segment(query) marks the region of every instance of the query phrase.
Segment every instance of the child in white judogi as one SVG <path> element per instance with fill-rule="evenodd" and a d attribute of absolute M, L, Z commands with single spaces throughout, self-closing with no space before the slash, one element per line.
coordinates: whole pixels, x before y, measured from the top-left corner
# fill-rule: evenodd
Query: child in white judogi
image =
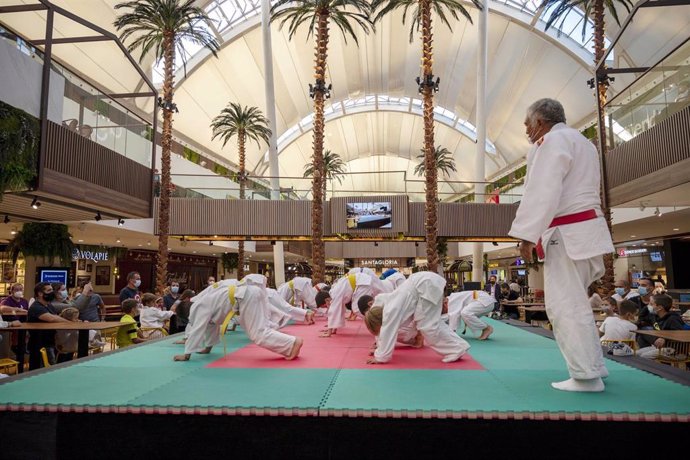
<path fill-rule="evenodd" d="M 493 333 L 493 328 L 480 319 L 480 317 L 488 314 L 493 310 L 495 302 L 495 298 L 485 291 L 461 291 L 463 292 L 452 293 L 448 298 L 448 310 L 449 326 L 453 331 L 457 331 L 461 318 L 472 331 L 482 331 L 479 340 L 486 340 Z"/>
<path fill-rule="evenodd" d="M 291 306 L 300 307 L 303 305 L 312 310 L 316 309 L 315 295 L 318 291 L 318 289 L 312 286 L 312 280 L 309 278 L 301 277 L 297 277 L 283 284 L 277 290 L 281 297 L 288 302 Z"/>
<path fill-rule="evenodd" d="M 231 310 L 239 311 L 239 323 L 253 342 L 262 347 L 282 355 L 289 359 L 293 359 L 298 355 L 303 342 L 301 338 L 297 338 L 274 330 L 269 327 L 269 308 L 265 285 L 267 279 L 261 275 L 248 275 L 240 283 L 236 280 L 226 280 L 213 284 L 205 289 L 194 298 L 190 315 L 190 327 L 185 345 L 185 354 L 175 356 L 175 361 L 188 361 L 193 353 L 210 353 L 212 347 L 220 341 L 219 328 Z"/>
<path fill-rule="evenodd" d="M 351 270 L 352 273 L 340 278 L 332 287 L 330 291 L 331 303 L 328 312 L 328 324 L 327 329 L 323 331 L 321 337 L 329 337 L 337 332 L 337 329 L 344 326 L 345 322 L 345 313 L 346 309 L 345 305 L 350 301 L 353 315 L 359 314 L 358 303 L 359 298 L 364 295 L 369 295 L 374 297 L 381 293 L 390 292 L 392 291 L 390 284 L 384 284 L 370 269 L 364 268 Z"/>
<path fill-rule="evenodd" d="M 399 287 L 392 293 L 377 297 L 375 303 L 382 303 L 383 307 L 372 307 L 365 316 L 365 323 L 370 332 L 378 337 L 377 347 L 373 357 L 367 363 L 372 364 L 386 363 L 391 360 L 400 327 L 411 319 L 416 329 L 420 332 L 429 346 L 443 356 L 442 362 L 451 362 L 456 361 L 462 357 L 470 347 L 468 343 L 462 339 L 441 321 L 441 315 L 444 291 L 446 282 L 444 278 L 432 272 L 419 272 L 413 274 Z"/>
<path fill-rule="evenodd" d="M 385 278 L 383 279 L 384 283 L 389 283 L 392 287 L 393 290 L 400 286 L 406 279 L 406 278 L 402 273 L 395 271 L 394 273 L 390 274 Z"/>

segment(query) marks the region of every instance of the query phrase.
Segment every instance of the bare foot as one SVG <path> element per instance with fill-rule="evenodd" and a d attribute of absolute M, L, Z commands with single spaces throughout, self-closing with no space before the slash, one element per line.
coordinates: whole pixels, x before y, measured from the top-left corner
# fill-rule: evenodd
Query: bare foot
<path fill-rule="evenodd" d="M 478 339 L 479 340 L 485 340 L 493 333 L 493 329 L 491 326 L 487 326 L 482 332 Z"/>
<path fill-rule="evenodd" d="M 181 355 L 175 355 L 174 357 L 174 361 L 189 361 L 191 355 L 189 354 L 183 354 Z"/>
<path fill-rule="evenodd" d="M 335 334 L 335 330 L 333 329 L 327 329 L 322 331 L 321 332 L 319 336 L 319 337 L 326 338 L 330 337 L 331 335 Z"/>
<path fill-rule="evenodd" d="M 305 323 L 308 324 L 313 324 L 315 323 L 314 318 L 314 312 L 310 310 L 306 312 L 305 319 Z"/>
<path fill-rule="evenodd" d="M 294 360 L 299 355 L 301 348 L 303 344 L 303 339 L 299 337 L 297 337 L 293 345 L 292 349 L 290 353 L 285 359 L 288 360 Z"/>
<path fill-rule="evenodd" d="M 205 349 L 197 353 L 200 354 L 209 354 L 211 352 L 212 348 L 213 347 L 206 347 Z"/>
<path fill-rule="evenodd" d="M 421 332 L 418 332 L 418 333 L 415 338 L 413 343 L 410 345 L 414 348 L 418 349 L 423 347 L 424 345 L 424 338 Z"/>
<path fill-rule="evenodd" d="M 349 321 L 353 321 L 357 319 L 357 314 L 354 312 L 353 311 L 347 319 Z"/>
<path fill-rule="evenodd" d="M 183 339 L 178 340 L 172 343 L 177 344 L 185 344 L 186 340 L 186 339 L 183 338 Z"/>

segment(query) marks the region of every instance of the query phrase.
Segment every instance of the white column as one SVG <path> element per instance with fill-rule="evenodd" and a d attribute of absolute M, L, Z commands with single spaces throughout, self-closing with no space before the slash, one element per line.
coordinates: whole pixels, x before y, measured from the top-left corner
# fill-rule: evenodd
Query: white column
<path fill-rule="evenodd" d="M 270 20 L 270 0 L 262 0 L 262 28 L 263 50 L 265 84 L 266 104 L 266 115 L 269 121 L 269 126 L 271 133 L 270 142 L 268 150 L 269 154 L 269 168 L 272 200 L 280 200 L 280 188 L 277 145 L 277 131 L 275 99 L 271 35 Z M 285 282 L 284 263 L 284 255 L 283 242 L 277 241 L 273 248 L 273 252 L 276 287 Z"/>
<path fill-rule="evenodd" d="M 485 164 L 486 142 L 486 91 L 487 69 L 488 27 L 488 6 L 485 1 L 483 9 L 479 11 L 478 35 L 477 96 L 476 125 L 477 131 L 475 181 L 475 203 L 485 203 Z M 472 281 L 483 281 L 483 243 L 475 243 L 473 250 L 473 262 Z"/>

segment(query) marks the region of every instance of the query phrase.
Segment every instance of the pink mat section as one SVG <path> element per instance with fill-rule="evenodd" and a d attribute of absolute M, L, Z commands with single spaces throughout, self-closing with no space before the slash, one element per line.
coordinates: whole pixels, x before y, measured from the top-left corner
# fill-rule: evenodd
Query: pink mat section
<path fill-rule="evenodd" d="M 280 330 L 287 334 L 301 337 L 305 340 L 299 357 L 292 361 L 286 361 L 283 357 L 252 344 L 231 353 L 206 366 L 212 368 L 274 368 L 297 369 L 366 369 L 373 370 L 382 369 L 459 370 L 484 370 L 484 368 L 468 354 L 455 363 L 442 363 L 441 356 L 428 347 L 417 349 L 399 344 L 396 348 L 392 360 L 384 365 L 370 365 L 366 363 L 370 348 L 374 342 L 374 337 L 369 333 L 361 320 L 349 322 L 333 336 L 329 338 L 321 338 L 318 333 L 326 327 L 325 319 L 318 319 L 315 325 L 291 325 Z M 229 332 L 228 340 L 232 340 Z"/>

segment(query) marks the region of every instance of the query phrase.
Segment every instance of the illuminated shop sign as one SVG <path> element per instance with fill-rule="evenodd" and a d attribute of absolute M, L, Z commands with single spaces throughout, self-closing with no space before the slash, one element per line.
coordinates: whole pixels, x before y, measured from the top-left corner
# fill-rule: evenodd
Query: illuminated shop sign
<path fill-rule="evenodd" d="M 645 248 L 640 248 L 632 249 L 618 248 L 617 251 L 619 257 L 627 257 L 632 255 L 641 254 L 647 253 L 649 251 Z"/>
<path fill-rule="evenodd" d="M 108 261 L 109 259 L 108 252 L 104 251 L 87 251 L 89 250 L 84 251 L 79 249 L 80 248 L 75 248 L 73 254 L 73 260 L 83 259 L 92 261 L 96 263 L 103 261 Z"/>

